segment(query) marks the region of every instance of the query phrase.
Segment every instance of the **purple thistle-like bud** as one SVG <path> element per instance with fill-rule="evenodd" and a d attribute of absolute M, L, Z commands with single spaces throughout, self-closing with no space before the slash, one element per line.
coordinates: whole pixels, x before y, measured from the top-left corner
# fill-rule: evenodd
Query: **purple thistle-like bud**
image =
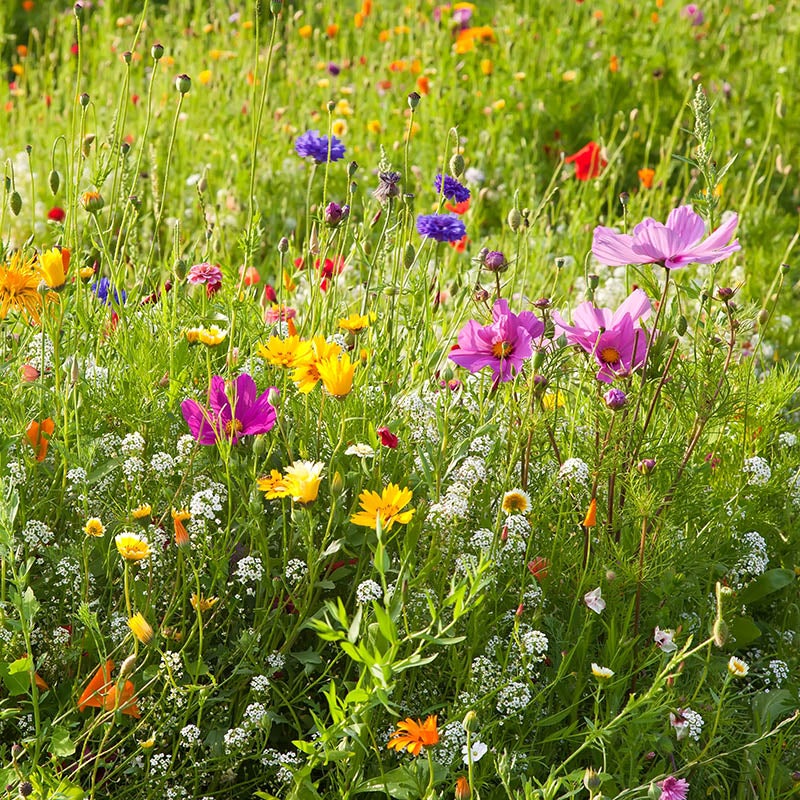
<path fill-rule="evenodd" d="M 330 202 L 326 207 L 324 211 L 324 221 L 331 226 L 337 226 L 346 216 L 343 207 L 334 202 Z"/>
<path fill-rule="evenodd" d="M 606 405 L 610 410 L 615 411 L 624 407 L 627 403 L 627 395 L 621 390 L 614 388 L 612 388 L 604 394 L 604 400 Z"/>
<path fill-rule="evenodd" d="M 655 459 L 650 458 L 647 458 L 640 460 L 636 467 L 637 471 L 641 474 L 646 476 L 651 474 L 655 468 L 656 464 Z"/>
<path fill-rule="evenodd" d="M 390 199 L 399 196 L 400 190 L 399 183 L 402 177 L 399 172 L 390 171 L 388 172 L 383 172 L 379 174 L 379 184 L 373 193 L 375 197 L 379 202 L 384 203 Z"/>
<path fill-rule="evenodd" d="M 485 255 L 483 263 L 486 269 L 492 272 L 502 272 L 507 268 L 508 264 L 503 253 L 499 251 L 490 251 Z"/>

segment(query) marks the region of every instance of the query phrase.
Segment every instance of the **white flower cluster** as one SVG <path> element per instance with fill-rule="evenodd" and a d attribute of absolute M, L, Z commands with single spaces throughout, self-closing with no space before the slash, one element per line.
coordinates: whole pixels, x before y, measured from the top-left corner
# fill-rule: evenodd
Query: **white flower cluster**
<path fill-rule="evenodd" d="M 171 651 L 165 651 L 161 657 L 161 669 L 169 673 L 176 680 L 183 676 L 183 663 L 182 658 L 179 652 Z"/>
<path fill-rule="evenodd" d="M 484 459 L 476 456 L 466 456 L 453 472 L 453 480 L 458 483 L 461 483 L 472 489 L 478 484 L 486 480 L 487 472 Z"/>
<path fill-rule="evenodd" d="M 292 777 L 291 766 L 301 766 L 302 760 L 298 753 L 292 752 L 280 752 L 273 748 L 268 748 L 263 751 L 260 761 L 262 765 L 268 767 L 279 767 L 275 777 L 281 783 L 288 783 Z"/>
<path fill-rule="evenodd" d="M 789 676 L 789 668 L 785 661 L 774 659 L 769 662 L 769 674 L 765 676 L 765 680 L 768 685 L 774 682 L 775 686 L 779 688 Z"/>
<path fill-rule="evenodd" d="M 137 456 L 129 456 L 123 463 L 121 468 L 127 482 L 132 483 L 145 472 L 145 465 L 142 459 Z"/>
<path fill-rule="evenodd" d="M 256 675 L 251 678 L 250 685 L 252 691 L 256 694 L 266 694 L 270 688 L 270 679 L 265 675 Z"/>
<path fill-rule="evenodd" d="M 461 752 L 466 743 L 466 732 L 460 721 L 449 721 L 439 729 L 439 742 L 433 750 L 433 757 L 436 762 L 445 766 L 450 766 Z"/>
<path fill-rule="evenodd" d="M 781 445 L 788 448 L 793 448 L 797 443 L 797 437 L 794 433 L 788 432 L 783 432 L 778 436 L 778 440 Z"/>
<path fill-rule="evenodd" d="M 164 776 L 170 771 L 172 759 L 171 755 L 167 753 L 156 753 L 150 757 L 150 771 L 153 776 Z"/>
<path fill-rule="evenodd" d="M 145 448 L 145 442 L 144 438 L 140 432 L 135 431 L 123 437 L 120 447 L 122 454 L 127 457 L 138 456 L 142 454 Z"/>
<path fill-rule="evenodd" d="M 32 548 L 45 547 L 52 545 L 55 539 L 55 535 L 45 522 L 33 519 L 27 522 L 24 527 L 21 534 L 23 539 L 28 546 Z"/>
<path fill-rule="evenodd" d="M 374 600 L 379 601 L 383 597 L 382 587 L 374 580 L 368 579 L 360 583 L 356 590 L 356 599 L 359 604 L 363 605 Z"/>
<path fill-rule="evenodd" d="M 180 734 L 180 745 L 185 748 L 190 748 L 197 744 L 200 740 L 201 732 L 198 726 L 194 724 L 188 724 L 181 729 Z"/>
<path fill-rule="evenodd" d="M 52 341 L 46 334 L 40 332 L 32 336 L 26 347 L 23 359 L 40 373 L 52 369 L 54 348 Z"/>
<path fill-rule="evenodd" d="M 268 669 L 267 671 L 270 676 L 274 677 L 274 675 L 284 669 L 286 661 L 285 655 L 276 651 L 268 655 L 265 660 L 265 665 Z"/>
<path fill-rule="evenodd" d="M 743 467 L 743 471 L 747 478 L 748 484 L 756 486 L 765 486 L 771 477 L 771 470 L 767 461 L 759 456 L 754 456 L 745 460 Z"/>
<path fill-rule="evenodd" d="M 530 628 L 520 632 L 519 636 L 521 649 L 523 654 L 527 659 L 535 661 L 542 661 L 545 659 L 549 645 L 548 637 L 542 632 L 538 630 Z"/>
<path fill-rule="evenodd" d="M 682 716 L 686 723 L 688 728 L 688 736 L 695 741 L 699 741 L 702 730 L 705 723 L 703 717 L 697 712 L 689 708 L 683 710 Z"/>
<path fill-rule="evenodd" d="M 470 444 L 469 449 L 469 454 L 478 456 L 482 459 L 486 459 L 491 453 L 495 445 L 495 439 L 488 435 L 482 435 L 484 436 L 475 437 Z"/>
<path fill-rule="evenodd" d="M 196 444 L 194 437 L 189 434 L 184 434 L 178 438 L 176 445 L 177 460 L 184 463 L 189 457 Z"/>
<path fill-rule="evenodd" d="M 267 717 L 268 710 L 265 704 L 258 702 L 254 702 L 249 704 L 245 710 L 243 718 L 243 724 L 249 727 L 259 727 L 262 725 L 262 721 Z"/>
<path fill-rule="evenodd" d="M 176 464 L 174 458 L 166 452 L 161 451 L 156 453 L 151 457 L 150 466 L 153 472 L 160 476 L 169 476 L 174 473 Z"/>
<path fill-rule="evenodd" d="M 759 575 L 766 571 L 769 561 L 766 542 L 760 534 L 754 531 L 751 531 L 740 535 L 739 540 L 745 548 L 745 552 L 740 558 L 736 564 L 735 569 L 736 572 L 753 576 Z"/>
<path fill-rule="evenodd" d="M 474 532 L 469 543 L 472 549 L 486 552 L 490 550 L 494 541 L 494 532 L 486 528 L 481 528 Z"/>
<path fill-rule="evenodd" d="M 527 518 L 521 514 L 512 514 L 505 517 L 504 524 L 510 537 L 517 537 L 526 539 L 531 531 L 531 527 Z"/>
<path fill-rule="evenodd" d="M 409 427 L 411 440 L 416 443 L 431 442 L 438 441 L 439 437 L 437 428 L 435 411 L 436 403 L 435 395 L 428 393 L 413 393 L 408 395 L 396 397 L 395 404 L 397 409 L 406 414 Z"/>
<path fill-rule="evenodd" d="M 569 458 L 562 464 L 558 474 L 560 478 L 566 481 L 579 484 L 583 486 L 588 486 L 590 479 L 590 470 L 588 464 L 580 458 Z"/>
<path fill-rule="evenodd" d="M 499 690 L 497 695 L 496 708 L 499 714 L 507 717 L 522 712 L 529 705 L 533 698 L 532 692 L 530 688 L 527 684 L 520 681 L 512 681 Z"/>
<path fill-rule="evenodd" d="M 452 483 L 444 495 L 438 502 L 431 505 L 427 515 L 427 520 L 430 524 L 440 527 L 452 525 L 467 517 L 469 512 L 469 489 L 464 483 Z"/>
<path fill-rule="evenodd" d="M 242 585 L 246 587 L 247 594 L 254 595 L 254 590 L 250 585 L 260 582 L 264 574 L 264 568 L 261 559 L 255 556 L 246 556 L 237 563 L 235 577 Z"/>
<path fill-rule="evenodd" d="M 221 524 L 219 514 L 223 509 L 224 505 L 227 501 L 227 489 L 223 484 L 217 483 L 211 483 L 208 487 L 195 493 L 190 500 L 189 510 L 194 518 L 203 518 Z"/>
<path fill-rule="evenodd" d="M 308 566 L 302 559 L 290 559 L 287 563 L 285 573 L 286 580 L 293 585 L 300 583 L 306 576 L 308 572 Z"/>
<path fill-rule="evenodd" d="M 226 754 L 230 754 L 237 751 L 244 749 L 252 735 L 250 731 L 242 727 L 235 727 L 230 729 L 224 734 L 223 738 Z"/>

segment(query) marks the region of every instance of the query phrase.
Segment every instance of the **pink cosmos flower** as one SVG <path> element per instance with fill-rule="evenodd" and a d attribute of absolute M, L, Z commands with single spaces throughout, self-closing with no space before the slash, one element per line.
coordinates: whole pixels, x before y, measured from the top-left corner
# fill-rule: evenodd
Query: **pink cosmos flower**
<path fill-rule="evenodd" d="M 705 239 L 706 227 L 704 220 L 688 204 L 671 211 L 664 225 L 649 217 L 634 227 L 632 235 L 616 233 L 613 229 L 601 226 L 594 228 L 592 251 L 599 262 L 607 266 L 639 265 L 657 263 L 669 269 L 681 268 L 691 263 L 715 264 L 742 248 L 736 239 L 728 244 L 738 224 L 738 215 L 732 214 L 727 220 Z"/>
<path fill-rule="evenodd" d="M 268 432 L 276 422 L 277 412 L 269 400 L 270 394 L 278 391 L 273 387 L 256 397 L 256 383 L 249 374 L 243 373 L 226 386 L 222 376 L 212 376 L 209 392 L 209 402 L 210 410 L 191 399 L 184 400 L 181 405 L 182 413 L 193 436 L 201 445 L 212 445 L 224 439 L 236 445 L 242 436 L 259 434 Z"/>
<path fill-rule="evenodd" d="M 584 595 L 584 602 L 588 608 L 598 614 L 599 614 L 606 608 L 606 604 L 601 595 L 601 587 L 597 587 L 597 588 L 589 592 Z"/>
<path fill-rule="evenodd" d="M 449 354 L 450 360 L 474 373 L 488 366 L 494 372 L 495 382 L 512 380 L 513 372 L 519 372 L 525 360 L 532 356 L 532 342 L 544 334 L 544 325 L 533 312 L 523 311 L 518 315 L 511 312 L 505 299 L 498 299 L 494 305 L 492 314 L 493 322 L 484 326 L 473 320 L 468 321 L 458 334 L 458 344 Z"/>
<path fill-rule="evenodd" d="M 191 284 L 204 284 L 209 297 L 221 288 L 223 276 L 219 265 L 215 265 L 206 262 L 194 265 L 188 271 L 186 277 L 187 282 Z"/>
<path fill-rule="evenodd" d="M 652 310 L 650 301 L 644 291 L 636 288 L 615 312 L 607 308 L 597 308 L 589 301 L 580 304 L 573 313 L 573 325 L 568 325 L 557 311 L 551 312 L 558 332 L 563 332 L 570 344 L 576 345 L 594 357 L 600 368 L 596 376 L 598 380 L 609 383 L 616 377 L 626 376 L 643 364 L 647 348 L 646 331 L 635 323 L 648 317 Z"/>
<path fill-rule="evenodd" d="M 690 783 L 684 779 L 677 779 L 669 775 L 665 780 L 661 781 L 656 784 L 661 790 L 660 800 L 686 800 Z"/>

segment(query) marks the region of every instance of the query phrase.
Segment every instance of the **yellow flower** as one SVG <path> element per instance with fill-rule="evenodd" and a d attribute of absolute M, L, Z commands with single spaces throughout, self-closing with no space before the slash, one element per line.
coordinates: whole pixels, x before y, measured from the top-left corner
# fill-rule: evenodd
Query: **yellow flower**
<path fill-rule="evenodd" d="M 480 67 L 482 74 L 488 76 L 492 74 L 494 70 L 494 65 L 491 59 L 483 59 L 480 63 Z"/>
<path fill-rule="evenodd" d="M 359 333 L 367 328 L 376 317 L 374 311 L 367 315 L 360 315 L 354 312 L 346 318 L 342 318 L 338 320 L 338 327 L 352 333 Z"/>
<path fill-rule="evenodd" d="M 122 533 L 115 536 L 115 542 L 120 555 L 127 561 L 140 561 L 150 556 L 150 550 L 148 542 L 135 534 L 131 533 Z"/>
<path fill-rule="evenodd" d="M 39 270 L 46 285 L 53 290 L 58 290 L 64 287 L 70 258 L 70 251 L 65 248 L 61 250 L 57 248 L 53 248 L 44 252 L 38 257 Z"/>
<path fill-rule="evenodd" d="M 309 25 L 304 25 L 298 29 L 298 33 L 301 38 L 305 39 L 309 39 L 312 35 L 312 27 Z"/>
<path fill-rule="evenodd" d="M 530 496 L 521 489 L 515 488 L 505 493 L 501 505 L 503 511 L 507 514 L 511 514 L 515 513 L 524 514 L 530 509 L 531 505 Z"/>
<path fill-rule="evenodd" d="M 591 668 L 593 676 L 599 680 L 604 681 L 610 679 L 615 673 L 609 668 L 601 666 L 595 663 L 592 663 Z"/>
<path fill-rule="evenodd" d="M 286 497 L 291 495 L 288 481 L 278 470 L 272 469 L 270 475 L 258 479 L 257 484 L 259 490 L 264 492 L 266 499 L 277 499 Z"/>
<path fill-rule="evenodd" d="M 324 336 L 318 335 L 312 339 L 308 353 L 303 357 L 296 357 L 295 368 L 291 379 L 297 384 L 300 392 L 305 393 L 312 391 L 321 378 L 318 368 L 320 361 L 337 356 L 342 352 L 341 347 L 334 342 L 327 342 Z"/>
<path fill-rule="evenodd" d="M 183 522 L 191 518 L 191 514 L 188 510 L 184 509 L 177 510 L 173 508 L 171 512 L 174 524 L 174 539 L 177 546 L 182 547 L 187 546 L 190 542 L 190 536 Z"/>
<path fill-rule="evenodd" d="M 734 677 L 745 677 L 749 671 L 749 667 L 744 661 L 733 656 L 731 656 L 727 665 L 728 672 Z"/>
<path fill-rule="evenodd" d="M 200 342 L 200 336 L 203 328 L 189 328 L 184 331 L 184 334 L 189 344 L 196 344 Z"/>
<path fill-rule="evenodd" d="M 152 514 L 152 509 L 151 505 L 145 503 L 132 510 L 131 515 L 134 520 L 139 520 L 144 519 L 148 517 Z"/>
<path fill-rule="evenodd" d="M 37 325 L 40 321 L 41 297 L 37 290 L 40 278 L 35 269 L 33 259 L 24 259 L 20 252 L 16 251 L 8 262 L 0 264 L 0 319 L 5 319 L 10 308 L 21 312 L 25 318 L 29 318 Z"/>
<path fill-rule="evenodd" d="M 218 602 L 219 598 L 215 596 L 206 598 L 196 593 L 192 593 L 190 601 L 192 606 L 196 610 L 198 610 L 202 613 L 208 611 Z"/>
<path fill-rule="evenodd" d="M 322 462 L 300 461 L 295 462 L 284 470 L 285 484 L 294 501 L 303 504 L 311 502 L 317 499 L 321 477 L 321 472 L 324 466 Z"/>
<path fill-rule="evenodd" d="M 311 354 L 311 343 L 303 341 L 297 336 L 291 336 L 285 339 L 275 336 L 271 336 L 266 345 L 260 343 L 256 352 L 269 363 L 276 366 L 287 367 L 295 367 L 300 362 L 308 358 Z"/>
<path fill-rule="evenodd" d="M 82 280 L 87 281 L 93 277 L 95 273 L 93 268 L 88 266 L 84 266 L 79 271 L 79 275 Z"/>
<path fill-rule="evenodd" d="M 201 328 L 199 332 L 199 338 L 200 342 L 208 346 L 215 346 L 220 344 L 227 337 L 227 331 L 222 330 L 217 326 L 212 326 L 209 328 Z"/>
<path fill-rule="evenodd" d="M 207 69 L 202 71 L 198 75 L 198 79 L 201 85 L 207 85 L 212 79 L 212 71 Z"/>
<path fill-rule="evenodd" d="M 332 122 L 332 132 L 337 136 L 344 136 L 347 132 L 347 122 L 343 119 L 337 119 Z"/>
<path fill-rule="evenodd" d="M 423 747 L 437 744 L 439 740 L 437 724 L 437 715 L 427 717 L 424 722 L 409 718 L 397 724 L 397 730 L 392 733 L 386 748 L 400 750 L 405 749 L 414 756 L 418 756 Z"/>
<path fill-rule="evenodd" d="M 143 644 L 147 644 L 152 640 L 154 632 L 152 628 L 141 613 L 137 612 L 134 616 L 128 619 L 128 625 L 135 637 Z"/>
<path fill-rule="evenodd" d="M 382 530 L 389 531 L 395 522 L 399 524 L 408 524 L 416 509 L 400 510 L 414 498 L 411 490 L 407 488 L 402 489 L 396 484 L 391 483 L 379 494 L 373 491 L 365 490 L 359 496 L 361 510 L 351 516 L 351 523 L 358 525 L 377 529 L 377 520 L 380 519 Z"/>
<path fill-rule="evenodd" d="M 334 111 L 334 113 L 340 116 L 353 116 L 354 111 L 350 103 L 346 98 L 341 98 L 336 104 Z"/>
<path fill-rule="evenodd" d="M 546 392 L 542 397 L 542 405 L 545 411 L 551 411 L 557 408 L 565 406 L 565 396 L 560 390 L 556 392 Z"/>
<path fill-rule="evenodd" d="M 149 751 L 154 747 L 155 743 L 155 737 L 151 735 L 148 739 L 139 742 L 140 747 L 144 750 Z"/>
<path fill-rule="evenodd" d="M 90 518 L 84 527 L 84 532 L 87 536 L 99 538 L 103 536 L 105 532 L 105 528 L 102 522 L 99 518 Z"/>
<path fill-rule="evenodd" d="M 351 364 L 349 354 L 344 353 L 341 357 L 332 357 L 324 359 L 318 362 L 317 369 L 326 391 L 333 396 L 339 398 L 345 397 L 352 389 L 353 377 L 356 364 Z"/>
<path fill-rule="evenodd" d="M 382 133 L 382 126 L 380 120 L 374 119 L 367 123 L 367 130 L 372 134 L 376 135 Z"/>

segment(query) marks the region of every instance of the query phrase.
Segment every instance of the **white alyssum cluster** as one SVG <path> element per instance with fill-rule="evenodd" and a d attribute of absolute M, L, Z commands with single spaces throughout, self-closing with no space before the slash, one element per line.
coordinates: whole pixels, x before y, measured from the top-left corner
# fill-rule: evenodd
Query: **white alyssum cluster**
<path fill-rule="evenodd" d="M 754 456 L 745 460 L 742 471 L 747 477 L 748 484 L 756 486 L 763 486 L 767 484 L 771 477 L 771 469 L 767 461 L 761 457 Z"/>

